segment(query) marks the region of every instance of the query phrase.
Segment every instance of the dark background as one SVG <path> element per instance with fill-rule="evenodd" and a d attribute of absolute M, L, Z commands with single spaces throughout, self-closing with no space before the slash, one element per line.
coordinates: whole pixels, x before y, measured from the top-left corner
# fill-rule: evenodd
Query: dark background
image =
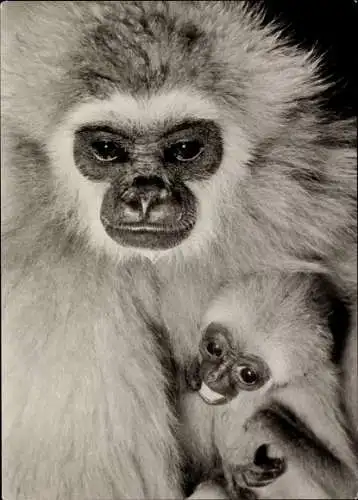
<path fill-rule="evenodd" d="M 307 48 L 315 47 L 318 52 L 324 55 L 323 75 L 331 82 L 335 82 L 334 88 L 329 91 L 326 96 L 326 105 L 328 109 L 342 116 L 357 116 L 357 60 L 358 32 L 357 19 L 358 5 L 355 0 L 248 0 L 253 5 L 262 4 L 266 12 L 265 23 L 274 20 L 279 21 L 280 26 L 284 28 L 284 32 L 291 38 L 292 42 Z"/>

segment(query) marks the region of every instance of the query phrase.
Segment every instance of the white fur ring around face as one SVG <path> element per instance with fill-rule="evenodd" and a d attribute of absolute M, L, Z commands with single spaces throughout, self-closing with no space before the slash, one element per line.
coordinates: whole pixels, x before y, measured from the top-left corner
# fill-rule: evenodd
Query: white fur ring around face
<path fill-rule="evenodd" d="M 199 394 L 206 403 L 211 404 L 217 404 L 226 400 L 225 396 L 219 393 L 214 391 L 203 382 L 202 382 L 201 386 L 199 390 Z"/>

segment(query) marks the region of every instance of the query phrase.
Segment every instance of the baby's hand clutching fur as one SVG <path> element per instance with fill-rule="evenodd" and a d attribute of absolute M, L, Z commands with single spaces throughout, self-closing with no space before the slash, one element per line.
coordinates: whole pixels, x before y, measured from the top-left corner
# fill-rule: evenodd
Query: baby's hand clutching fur
<path fill-rule="evenodd" d="M 248 488 L 258 488 L 268 486 L 285 472 L 286 468 L 286 462 L 282 454 L 281 450 L 272 444 L 267 445 L 265 444 L 258 447 L 254 454 L 254 459 L 245 463 L 239 465 L 223 461 L 223 471 L 227 484 L 227 490 L 234 496 L 237 491 Z M 242 450 L 240 450 L 240 460 L 242 460 Z"/>

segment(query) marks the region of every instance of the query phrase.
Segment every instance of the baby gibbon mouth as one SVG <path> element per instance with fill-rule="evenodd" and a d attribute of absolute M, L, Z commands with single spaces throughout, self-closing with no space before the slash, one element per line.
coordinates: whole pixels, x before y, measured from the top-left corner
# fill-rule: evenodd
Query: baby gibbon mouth
<path fill-rule="evenodd" d="M 203 382 L 202 382 L 201 386 L 199 390 L 199 394 L 204 401 L 208 404 L 211 405 L 215 405 L 224 404 L 228 402 L 232 398 L 215 391 L 211 389 L 208 385 Z"/>

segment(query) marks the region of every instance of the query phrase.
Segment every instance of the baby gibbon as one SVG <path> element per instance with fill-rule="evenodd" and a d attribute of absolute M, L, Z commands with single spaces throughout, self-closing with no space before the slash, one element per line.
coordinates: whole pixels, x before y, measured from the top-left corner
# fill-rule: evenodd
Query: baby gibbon
<path fill-rule="evenodd" d="M 329 304 L 324 301 L 317 276 L 299 274 L 289 276 L 276 273 L 248 275 L 222 287 L 204 316 L 198 354 L 188 368 L 185 378 L 192 392 L 183 393 L 184 430 L 187 448 L 206 471 L 212 469 L 219 455 L 229 493 L 235 497 L 239 488 L 249 488 L 260 498 L 352 498 L 358 487 L 357 457 L 351 446 L 349 433 L 340 406 L 338 372 L 332 360 L 333 342 L 328 325 Z"/>

